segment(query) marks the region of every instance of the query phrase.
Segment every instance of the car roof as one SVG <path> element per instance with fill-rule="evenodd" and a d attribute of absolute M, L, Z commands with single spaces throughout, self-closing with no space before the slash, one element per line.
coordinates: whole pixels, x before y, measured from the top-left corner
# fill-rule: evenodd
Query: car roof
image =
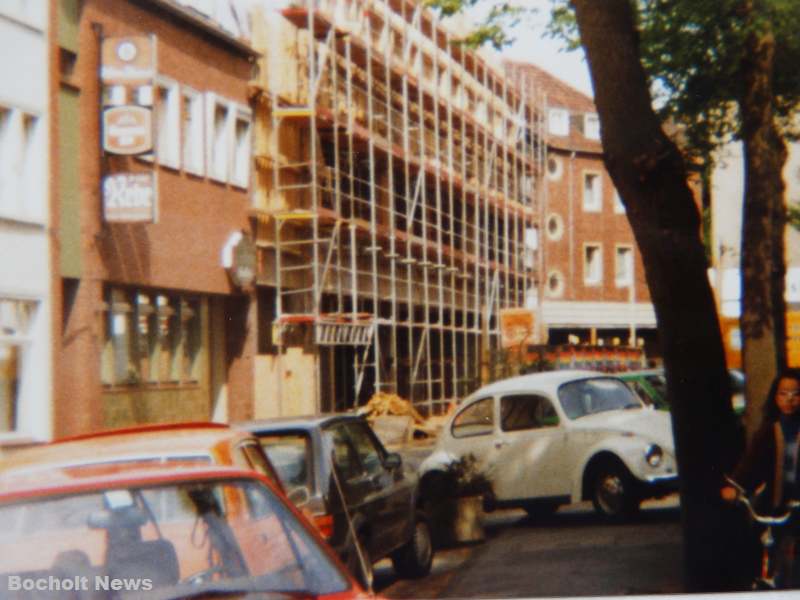
<path fill-rule="evenodd" d="M 224 424 L 200 422 L 196 423 L 173 423 L 112 430 L 61 439 L 45 444 L 23 448 L 9 453 L 0 464 L 0 473 L 10 470 L 45 464 L 69 464 L 118 462 L 159 458 L 186 458 L 207 457 L 212 460 L 214 449 L 222 444 L 238 443 L 249 438 L 251 434 L 230 427 Z"/>
<path fill-rule="evenodd" d="M 275 492 L 275 486 L 266 478 L 252 471 L 230 466 L 208 465 L 185 465 L 177 466 L 169 464 L 128 465 L 118 464 L 111 468 L 107 465 L 61 466 L 55 465 L 48 468 L 35 471 L 24 470 L 0 474 L 0 503 L 25 498 L 51 496 L 68 493 L 76 493 L 135 485 L 155 485 L 161 483 L 188 481 L 203 479 L 238 478 L 257 479 Z"/>
<path fill-rule="evenodd" d="M 545 389 L 556 389 L 562 384 L 573 380 L 597 377 L 613 377 L 613 374 L 587 370 L 566 369 L 528 374 L 496 381 L 482 387 L 471 394 L 471 398 L 483 394 L 492 394 L 524 390 L 532 388 Z"/>
<path fill-rule="evenodd" d="M 332 413 L 319 413 L 301 416 L 279 417 L 249 421 L 234 424 L 235 427 L 240 428 L 246 431 L 260 434 L 288 430 L 290 429 L 308 431 L 327 425 L 329 423 L 340 420 L 351 420 L 362 419 L 362 416 L 352 412 L 344 413 L 346 412 Z"/>

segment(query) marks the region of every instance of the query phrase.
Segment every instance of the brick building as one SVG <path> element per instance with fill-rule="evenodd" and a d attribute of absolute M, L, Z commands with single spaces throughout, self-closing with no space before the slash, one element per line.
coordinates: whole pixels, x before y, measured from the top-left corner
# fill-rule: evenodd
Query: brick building
<path fill-rule="evenodd" d="M 53 434 L 57 436 L 143 422 L 247 418 L 252 414 L 255 300 L 246 275 L 248 258 L 252 114 L 247 98 L 256 56 L 244 39 L 246 21 L 229 2 L 215 2 L 213 15 L 171 0 L 127 1 L 67 0 L 53 3 L 58 13 L 53 50 L 56 67 L 50 72 L 57 108 L 53 131 L 58 162 L 54 172 L 53 212 L 59 216 L 54 231 L 53 264 L 57 266 L 53 295 L 57 310 Z M 154 151 L 128 154 L 146 127 L 148 111 L 153 121 Z M 236 281 L 230 272 L 244 266 L 245 279 Z"/>
<path fill-rule="evenodd" d="M 542 220 L 540 312 L 550 345 L 571 342 L 610 345 L 629 345 L 644 346 L 648 356 L 657 355 L 655 315 L 646 283 L 640 256 L 622 204 L 603 163 L 598 117 L 592 99 L 537 66 L 525 63 L 506 62 L 508 76 L 519 83 L 523 77 L 540 100 L 546 122 L 546 190 L 541 213 Z"/>

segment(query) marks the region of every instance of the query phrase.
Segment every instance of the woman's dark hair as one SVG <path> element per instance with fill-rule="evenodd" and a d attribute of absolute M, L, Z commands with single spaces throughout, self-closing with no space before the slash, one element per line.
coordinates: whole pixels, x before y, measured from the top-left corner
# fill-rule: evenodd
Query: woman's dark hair
<path fill-rule="evenodd" d="M 784 368 L 776 375 L 771 385 L 767 399 L 764 408 L 764 414 L 766 419 L 776 420 L 780 414 L 776 401 L 776 393 L 779 382 L 783 379 L 792 379 L 796 381 L 800 384 L 800 369 L 796 368 Z"/>

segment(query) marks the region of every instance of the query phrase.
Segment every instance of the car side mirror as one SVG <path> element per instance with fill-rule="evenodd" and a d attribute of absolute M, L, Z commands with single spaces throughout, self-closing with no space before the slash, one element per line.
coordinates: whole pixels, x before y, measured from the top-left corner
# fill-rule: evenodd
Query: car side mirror
<path fill-rule="evenodd" d="M 308 503 L 310 499 L 310 493 L 309 489 L 305 486 L 300 486 L 294 488 L 287 493 L 287 497 L 294 505 L 299 507 L 304 505 Z"/>
<path fill-rule="evenodd" d="M 398 468 L 402 465 L 402 459 L 399 453 L 389 453 L 386 457 L 384 464 L 386 468 L 390 470 L 394 470 Z"/>

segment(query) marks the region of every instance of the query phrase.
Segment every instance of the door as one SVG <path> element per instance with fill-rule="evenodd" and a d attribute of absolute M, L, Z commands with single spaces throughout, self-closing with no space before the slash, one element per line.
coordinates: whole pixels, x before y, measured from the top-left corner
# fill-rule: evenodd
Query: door
<path fill-rule="evenodd" d="M 494 451 L 490 468 L 497 500 L 509 500 L 563 496 L 570 494 L 572 471 L 567 444 L 566 432 L 550 399 L 543 395 L 527 393 L 503 395 L 499 403 L 499 430 L 495 436 Z"/>
<path fill-rule="evenodd" d="M 452 423 L 449 433 L 451 437 L 447 449 L 460 458 L 471 456 L 475 458 L 475 467 L 479 472 L 489 476 L 488 470 L 493 460 L 493 453 L 497 451 L 494 446 L 495 425 L 493 397 L 484 397 L 476 400 L 468 404 L 457 414 Z"/>

